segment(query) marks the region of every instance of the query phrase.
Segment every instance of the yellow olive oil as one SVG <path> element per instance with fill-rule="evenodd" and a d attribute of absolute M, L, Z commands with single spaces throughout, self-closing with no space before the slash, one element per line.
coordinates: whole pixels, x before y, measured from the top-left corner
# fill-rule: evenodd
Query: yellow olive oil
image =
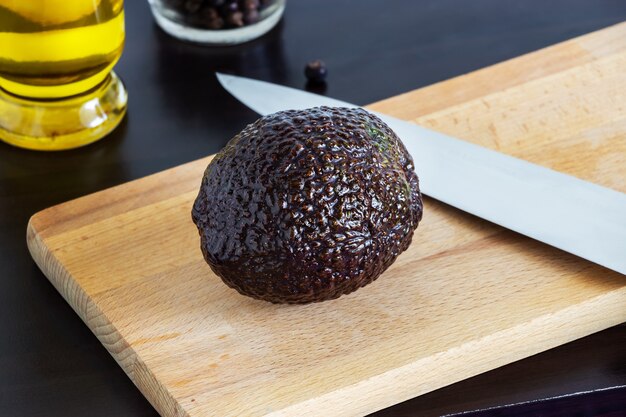
<path fill-rule="evenodd" d="M 15 95 L 32 98 L 61 98 L 83 93 L 101 83 L 110 72 L 122 53 L 124 41 L 124 25 L 123 0 L 0 0 L 0 87 Z"/>

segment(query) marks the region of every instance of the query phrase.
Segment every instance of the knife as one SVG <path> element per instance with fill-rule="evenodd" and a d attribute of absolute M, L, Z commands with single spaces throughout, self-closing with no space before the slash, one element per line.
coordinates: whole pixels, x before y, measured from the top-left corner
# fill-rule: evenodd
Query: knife
<path fill-rule="evenodd" d="M 455 414 L 448 414 L 442 417 L 527 417 L 531 416 L 554 417 L 561 417 L 567 415 L 573 416 L 600 417 L 613 417 L 624 416 L 623 412 L 626 408 L 626 386 L 618 386 L 596 390 L 563 395 L 556 397 L 513 404 L 505 406 Z"/>
<path fill-rule="evenodd" d="M 383 114 L 372 111 L 397 133 L 413 158 L 416 171 L 420 179 L 420 188 L 424 194 L 471 214 L 626 275 L 626 194 L 489 149 Z M 248 107 L 262 115 L 290 109 L 297 110 L 320 106 L 343 107 L 360 107 L 339 100 L 257 80 L 217 73 L 218 80 L 226 90 Z"/>

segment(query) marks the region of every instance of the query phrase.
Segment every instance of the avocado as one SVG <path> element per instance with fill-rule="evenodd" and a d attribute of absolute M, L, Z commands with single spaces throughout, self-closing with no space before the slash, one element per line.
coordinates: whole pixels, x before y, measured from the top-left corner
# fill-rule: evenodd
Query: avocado
<path fill-rule="evenodd" d="M 423 204 L 411 156 L 395 133 L 379 118 L 362 109 L 319 107 L 300 111 L 288 110 L 262 117 L 234 137 L 212 160 L 205 171 L 199 193 L 192 208 L 192 218 L 199 231 L 204 258 L 214 272 L 228 285 L 244 295 L 271 302 L 301 304 L 338 298 L 372 282 L 407 248 L 422 216 Z"/>

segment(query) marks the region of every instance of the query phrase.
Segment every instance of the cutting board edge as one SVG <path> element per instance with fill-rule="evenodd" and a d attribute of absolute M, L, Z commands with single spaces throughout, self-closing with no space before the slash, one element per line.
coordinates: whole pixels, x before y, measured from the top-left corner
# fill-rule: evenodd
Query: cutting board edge
<path fill-rule="evenodd" d="M 120 334 L 115 326 L 92 298 L 88 296 L 83 289 L 49 249 L 45 242 L 45 237 L 40 236 L 36 226 L 38 215 L 46 210 L 32 216 L 28 223 L 26 235 L 27 246 L 33 260 L 48 280 L 81 319 L 129 378 L 160 415 L 165 416 L 175 415 L 179 417 L 188 417 L 189 415 L 171 395 L 158 379 L 143 362 L 133 348 Z M 93 329 L 107 329 L 107 332 L 97 332 Z M 115 341 L 110 339 L 116 335 L 120 336 Z"/>
<path fill-rule="evenodd" d="M 128 202 L 123 199 L 109 198 L 101 198 L 110 194 L 122 195 L 133 188 L 141 186 L 143 195 L 149 195 L 149 198 L 133 203 L 132 210 L 147 206 L 164 199 L 159 192 L 165 189 L 176 190 L 175 195 L 183 194 L 185 190 L 179 190 L 167 180 L 179 177 L 169 174 L 183 170 L 195 176 L 197 172 L 203 171 L 215 154 L 211 154 L 197 159 L 112 186 L 108 188 L 74 198 L 70 200 L 48 207 L 33 214 L 29 220 L 29 227 L 34 226 L 40 236 L 47 237 L 64 233 L 69 227 L 73 229 L 90 225 L 100 220 L 125 212 L 130 209 L 123 204 Z M 197 188 L 200 184 L 201 174 L 198 178 Z M 90 212 L 91 216 L 84 216 L 85 212 Z M 178 182 L 184 180 L 184 175 Z"/>

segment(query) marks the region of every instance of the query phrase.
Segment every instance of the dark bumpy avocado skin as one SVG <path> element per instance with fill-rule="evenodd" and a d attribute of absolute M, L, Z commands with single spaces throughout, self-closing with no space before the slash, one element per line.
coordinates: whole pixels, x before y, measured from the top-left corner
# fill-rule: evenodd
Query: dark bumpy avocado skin
<path fill-rule="evenodd" d="M 219 152 L 206 169 L 199 194 L 193 208 L 192 217 L 200 232 L 202 253 L 212 269 L 227 285 L 248 296 L 276 303 L 308 303 L 338 298 L 372 282 L 395 261 L 396 257 L 408 247 L 422 214 L 423 206 L 412 159 L 394 132 L 378 118 L 361 109 L 320 107 L 301 111 L 285 111 L 266 116 L 249 125 Z"/>

